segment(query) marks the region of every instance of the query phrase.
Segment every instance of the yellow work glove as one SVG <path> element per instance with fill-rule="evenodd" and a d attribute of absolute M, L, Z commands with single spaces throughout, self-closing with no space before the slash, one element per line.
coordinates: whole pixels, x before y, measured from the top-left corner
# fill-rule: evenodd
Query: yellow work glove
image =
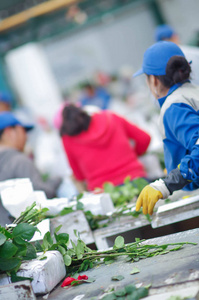
<path fill-rule="evenodd" d="M 144 188 L 141 192 L 137 200 L 136 205 L 136 211 L 139 211 L 142 206 L 143 208 L 143 214 L 148 214 L 152 215 L 154 206 L 159 199 L 163 199 L 163 197 L 162 193 L 158 190 L 155 189 L 149 185 L 148 185 L 144 187 Z"/>

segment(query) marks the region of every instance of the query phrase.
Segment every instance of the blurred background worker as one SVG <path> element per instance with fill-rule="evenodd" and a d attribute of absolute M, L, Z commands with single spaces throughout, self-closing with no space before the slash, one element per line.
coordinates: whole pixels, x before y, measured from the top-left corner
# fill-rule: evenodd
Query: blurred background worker
<path fill-rule="evenodd" d="M 161 108 L 160 115 L 159 127 L 161 131 L 164 145 L 164 152 L 165 164 L 167 169 L 168 175 L 164 180 L 160 179 L 145 187 L 142 191 L 137 201 L 136 208 L 138 211 L 142 205 L 144 214 L 152 214 L 155 203 L 160 199 L 165 199 L 175 191 L 184 188 L 190 190 L 197 189 L 199 186 L 199 117 L 198 113 L 199 107 L 199 87 L 190 82 L 191 68 L 182 51 L 174 42 L 160 41 L 151 46 L 145 51 L 141 70 L 134 74 L 135 77 L 143 73 L 147 75 L 147 82 L 151 92 L 158 101 Z"/>
<path fill-rule="evenodd" d="M 22 178 L 29 178 L 31 181 L 35 190 L 43 190 L 46 194 L 47 198 L 52 198 L 56 196 L 56 192 L 62 181 L 62 179 L 58 177 L 49 179 L 44 182 L 41 175 L 30 158 L 26 156 L 23 152 L 26 142 L 27 136 L 26 132 L 33 129 L 33 126 L 24 124 L 17 119 L 11 112 L 1 112 L 0 115 L 0 177 L 0 181 L 11 179 Z"/>
<path fill-rule="evenodd" d="M 6 111 L 10 111 L 12 107 L 12 98 L 10 94 L 10 93 L 2 91 L 0 91 L 0 112 Z"/>
<path fill-rule="evenodd" d="M 164 24 L 157 26 L 155 30 L 155 40 L 156 42 L 161 41 L 171 41 L 179 45 L 180 44 L 180 40 L 179 36 L 170 25 Z"/>
<path fill-rule="evenodd" d="M 81 106 L 89 106 L 87 105 L 95 106 L 99 107 L 101 109 L 105 109 L 109 108 L 111 97 L 105 87 L 98 87 L 91 83 L 86 83 L 81 86 L 83 96 L 80 98 L 80 102 Z"/>
<path fill-rule="evenodd" d="M 192 70 L 191 77 L 192 83 L 199 85 L 199 48 L 197 47 L 186 45 L 181 45 L 180 38 L 176 31 L 170 26 L 166 24 L 164 24 L 156 27 L 155 32 L 155 38 L 156 42 L 161 41 L 170 41 L 176 43 L 182 50 L 185 55 L 186 58 L 191 65 Z"/>
<path fill-rule="evenodd" d="M 126 177 L 129 176 L 133 179 L 140 177 L 146 177 L 146 173 L 143 166 L 138 157 L 146 152 L 150 142 L 150 137 L 147 133 L 118 115 L 109 111 L 103 111 L 95 113 L 91 116 L 81 108 L 73 105 L 67 105 L 63 108 L 62 117 L 62 121 L 60 133 L 67 156 L 75 177 L 79 181 L 86 182 L 87 189 L 92 191 L 96 188 L 102 188 L 104 182 L 110 182 L 116 185 L 121 185 Z"/>

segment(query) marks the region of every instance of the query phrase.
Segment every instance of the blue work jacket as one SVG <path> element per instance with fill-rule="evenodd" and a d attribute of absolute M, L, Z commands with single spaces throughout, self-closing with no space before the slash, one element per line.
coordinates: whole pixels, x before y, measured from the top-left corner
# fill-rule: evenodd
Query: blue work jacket
<path fill-rule="evenodd" d="M 168 173 L 180 165 L 180 170 L 183 177 L 193 182 L 184 187 L 184 190 L 191 190 L 199 188 L 199 86 L 193 85 L 188 81 L 182 84 L 177 84 L 171 87 L 166 97 L 158 99 L 161 109 L 160 113 L 159 126 L 162 134 L 164 146 L 164 155 L 166 168 Z"/>

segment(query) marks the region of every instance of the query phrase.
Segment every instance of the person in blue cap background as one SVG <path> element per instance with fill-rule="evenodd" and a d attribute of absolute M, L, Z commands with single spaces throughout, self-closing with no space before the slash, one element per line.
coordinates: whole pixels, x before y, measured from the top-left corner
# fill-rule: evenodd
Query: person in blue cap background
<path fill-rule="evenodd" d="M 12 103 L 13 101 L 12 97 L 9 92 L 4 91 L 0 91 L 0 112 L 6 111 L 10 111 L 12 108 Z"/>
<path fill-rule="evenodd" d="M 199 85 L 199 48 L 194 46 L 187 45 L 181 44 L 179 35 L 174 29 L 174 28 L 167 24 L 163 24 L 158 26 L 157 26 L 155 30 L 154 38 L 156 42 L 161 41 L 169 41 L 173 42 L 179 46 L 183 52 L 187 60 L 191 62 L 191 66 L 192 70 L 191 77 L 192 83 Z"/>
<path fill-rule="evenodd" d="M 108 109 L 110 104 L 111 98 L 110 94 L 108 92 L 104 87 L 96 86 L 94 84 L 87 82 L 83 84 L 81 88 L 83 93 L 79 101 L 81 106 L 94 106 L 98 107 L 103 110 Z"/>
<path fill-rule="evenodd" d="M 35 166 L 33 161 L 23 152 L 26 143 L 27 137 L 27 131 L 32 130 L 34 126 L 28 125 L 23 123 L 18 119 L 10 112 L 0 112 L 0 181 L 11 179 L 22 178 L 28 178 L 31 180 L 34 190 L 43 190 L 46 194 L 47 198 L 52 198 L 56 196 L 57 190 L 63 180 L 59 177 L 50 178 L 44 182 L 41 175 Z"/>
<path fill-rule="evenodd" d="M 161 41 L 170 41 L 176 43 L 178 45 L 180 42 L 179 36 L 174 30 L 172 27 L 166 24 L 162 24 L 162 25 L 157 26 L 155 30 L 155 40 L 156 42 Z"/>
<path fill-rule="evenodd" d="M 161 41 L 154 44 L 145 51 L 143 60 L 142 69 L 135 73 L 134 77 L 139 75 L 145 73 L 147 78 L 147 82 L 151 92 L 158 101 L 161 109 L 160 111 L 159 126 L 162 136 L 164 148 L 164 153 L 165 163 L 168 175 L 163 179 L 156 180 L 145 187 L 142 191 L 137 200 L 136 207 L 137 212 L 142 206 L 144 214 L 152 214 L 156 202 L 160 199 L 165 199 L 175 191 L 180 189 L 191 190 L 199 188 L 199 96 L 199 87 L 190 82 L 191 67 L 179 46 L 172 42 Z"/>

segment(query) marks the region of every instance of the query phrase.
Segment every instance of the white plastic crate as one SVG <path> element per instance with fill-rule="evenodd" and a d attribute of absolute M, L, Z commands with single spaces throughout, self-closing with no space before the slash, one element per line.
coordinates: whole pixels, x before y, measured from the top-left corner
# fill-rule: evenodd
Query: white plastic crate
<path fill-rule="evenodd" d="M 44 294 L 48 293 L 64 278 L 66 274 L 66 270 L 63 259 L 62 255 L 57 251 L 47 251 L 44 255 L 48 258 L 44 260 L 32 259 L 34 260 L 23 262 L 17 274 L 18 276 L 29 277 L 33 279 L 31 283 L 33 290 L 34 294 Z M 11 282 L 10 278 L 5 273 L 0 276 L 0 286 L 6 285 Z"/>

